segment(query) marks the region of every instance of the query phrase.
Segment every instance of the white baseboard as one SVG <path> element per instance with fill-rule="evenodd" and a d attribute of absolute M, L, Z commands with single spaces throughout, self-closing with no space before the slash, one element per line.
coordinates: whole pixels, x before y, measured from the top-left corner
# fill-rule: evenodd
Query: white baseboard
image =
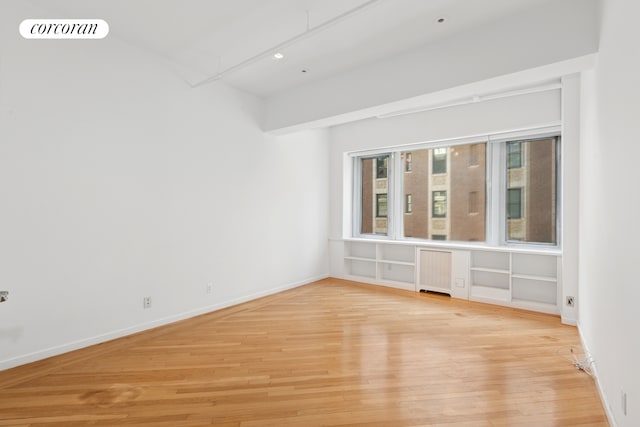
<path fill-rule="evenodd" d="M 94 345 L 131 335 L 140 332 L 169 324 L 236 305 L 256 299 L 315 282 L 329 277 L 329 274 L 324 274 L 274 288 L 204 307 L 199 308 L 130 327 L 113 331 L 107 333 L 84 339 L 78 340 L 8 359 L 0 361 L 0 372 L 12 368 Z"/>
<path fill-rule="evenodd" d="M 600 382 L 596 364 L 593 361 L 591 364 L 591 372 L 593 377 L 602 403 L 610 425 L 612 427 L 617 427 L 617 423 L 606 396 L 604 393 Z M 584 338 L 579 322 L 577 322 L 577 327 L 581 343 L 586 355 L 592 356 L 587 344 Z"/>

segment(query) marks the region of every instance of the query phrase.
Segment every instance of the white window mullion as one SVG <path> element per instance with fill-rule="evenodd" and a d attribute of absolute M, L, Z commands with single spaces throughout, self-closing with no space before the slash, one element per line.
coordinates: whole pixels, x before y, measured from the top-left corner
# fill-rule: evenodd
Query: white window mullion
<path fill-rule="evenodd" d="M 494 143 L 488 143 L 487 148 L 487 202 L 486 206 L 487 210 L 486 214 L 487 222 L 487 244 L 491 246 L 498 246 L 504 241 L 505 233 L 503 224 L 506 224 L 504 209 L 502 209 L 502 201 L 505 200 L 506 177 L 503 171 L 505 168 L 501 167 L 504 163 L 504 144 Z"/>
<path fill-rule="evenodd" d="M 399 152 L 397 152 L 392 154 L 393 158 L 392 180 L 390 184 L 392 194 L 391 198 L 393 202 L 392 231 L 388 234 L 397 240 L 403 239 L 404 206 L 403 177 L 404 167 L 402 157 Z"/>
<path fill-rule="evenodd" d="M 352 163 L 352 187 L 351 191 L 352 197 L 352 222 L 351 220 L 352 228 L 352 236 L 359 236 L 361 229 L 361 212 L 363 207 L 361 202 L 362 182 L 361 176 L 362 172 L 361 160 L 357 157 L 351 157 L 350 159 Z"/>

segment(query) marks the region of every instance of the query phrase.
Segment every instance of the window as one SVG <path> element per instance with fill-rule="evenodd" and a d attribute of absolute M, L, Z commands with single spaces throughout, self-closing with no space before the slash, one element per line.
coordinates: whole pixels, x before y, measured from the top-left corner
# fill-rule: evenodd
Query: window
<path fill-rule="evenodd" d="M 359 230 L 361 235 L 375 234 L 376 235 L 386 235 L 388 231 L 387 217 L 388 191 L 389 184 L 388 173 L 388 164 L 389 154 L 373 157 L 359 158 L 357 169 L 359 172 L 359 181 L 360 185 L 359 192 L 360 209 L 359 216 Z"/>
<path fill-rule="evenodd" d="M 435 218 L 442 218 L 446 217 L 447 213 L 447 191 L 434 191 L 432 195 L 432 216 Z"/>
<path fill-rule="evenodd" d="M 447 172 L 447 148 L 437 148 L 433 150 L 432 165 L 432 174 L 442 174 Z"/>
<path fill-rule="evenodd" d="M 473 191 L 469 193 L 468 206 L 468 211 L 469 215 L 477 215 L 479 212 L 479 200 L 478 191 Z"/>
<path fill-rule="evenodd" d="M 353 235 L 362 237 L 383 235 L 391 239 L 442 239 L 463 242 L 488 242 L 493 245 L 516 243 L 557 245 L 559 209 L 558 192 L 559 156 L 560 138 L 556 136 L 522 139 L 519 135 L 517 140 L 474 137 L 475 142 L 449 142 L 445 144 L 417 144 L 409 148 L 354 157 Z"/>
<path fill-rule="evenodd" d="M 388 170 L 388 156 L 381 156 L 383 157 L 378 157 L 376 160 L 376 178 L 379 179 L 383 179 L 387 178 Z"/>
<path fill-rule="evenodd" d="M 469 167 L 475 167 L 480 165 L 480 155 L 485 153 L 483 149 L 481 154 L 481 152 L 482 145 L 480 144 L 473 144 L 469 146 L 469 159 L 468 163 Z"/>
<path fill-rule="evenodd" d="M 411 152 L 407 152 L 406 154 L 405 152 L 405 172 L 411 172 L 412 170 L 412 154 Z"/>
<path fill-rule="evenodd" d="M 376 197 L 376 217 L 379 218 L 386 218 L 387 216 L 387 195 L 386 193 L 384 194 L 377 194 Z"/>
<path fill-rule="evenodd" d="M 507 178 L 506 199 L 506 240 L 510 241 L 543 244 L 557 244 L 557 168 L 558 138 L 549 138 L 515 141 L 506 143 L 507 158 L 506 173 Z"/>
<path fill-rule="evenodd" d="M 402 185 L 406 211 L 406 196 L 411 195 L 411 215 L 404 216 L 402 226 L 402 238 L 412 238 L 431 239 L 434 232 L 439 235 L 438 231 L 445 227 L 449 232 L 446 238 L 459 241 L 485 241 L 485 194 L 486 170 L 485 163 L 487 143 L 477 143 L 411 151 L 412 165 L 412 174 L 403 174 Z M 432 173 L 430 166 L 438 155 L 445 160 L 449 157 L 448 174 Z M 469 217 L 469 192 L 475 192 L 474 207 L 479 214 Z M 433 191 L 443 192 L 445 200 L 433 201 Z M 477 156 L 478 165 L 470 169 L 471 156 Z M 404 152 L 405 159 L 409 152 Z"/>
<path fill-rule="evenodd" d="M 522 219 L 522 188 L 513 188 L 507 190 L 507 217 L 509 220 L 514 219 Z"/>
<path fill-rule="evenodd" d="M 507 142 L 507 153 L 508 169 L 521 168 L 522 166 L 523 158 L 522 160 L 523 155 L 522 148 L 522 142 Z"/>

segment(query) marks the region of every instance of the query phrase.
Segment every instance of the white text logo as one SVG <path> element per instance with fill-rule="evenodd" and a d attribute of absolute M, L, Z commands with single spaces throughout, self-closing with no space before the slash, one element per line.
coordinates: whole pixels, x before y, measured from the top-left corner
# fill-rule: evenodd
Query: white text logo
<path fill-rule="evenodd" d="M 107 22 L 101 19 L 26 19 L 20 24 L 19 29 L 21 36 L 27 39 L 102 39 L 109 33 L 109 27 Z"/>

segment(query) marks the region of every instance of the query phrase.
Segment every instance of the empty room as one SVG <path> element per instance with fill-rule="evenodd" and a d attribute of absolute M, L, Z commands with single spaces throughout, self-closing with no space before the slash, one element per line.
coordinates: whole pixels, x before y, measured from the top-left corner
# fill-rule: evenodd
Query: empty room
<path fill-rule="evenodd" d="M 640 155 L 640 1 L 626 0 L 4 0 L 0 2 L 0 426 L 468 426 L 640 426 L 640 311 L 634 306 L 640 295 L 633 270 L 638 266 Z"/>

